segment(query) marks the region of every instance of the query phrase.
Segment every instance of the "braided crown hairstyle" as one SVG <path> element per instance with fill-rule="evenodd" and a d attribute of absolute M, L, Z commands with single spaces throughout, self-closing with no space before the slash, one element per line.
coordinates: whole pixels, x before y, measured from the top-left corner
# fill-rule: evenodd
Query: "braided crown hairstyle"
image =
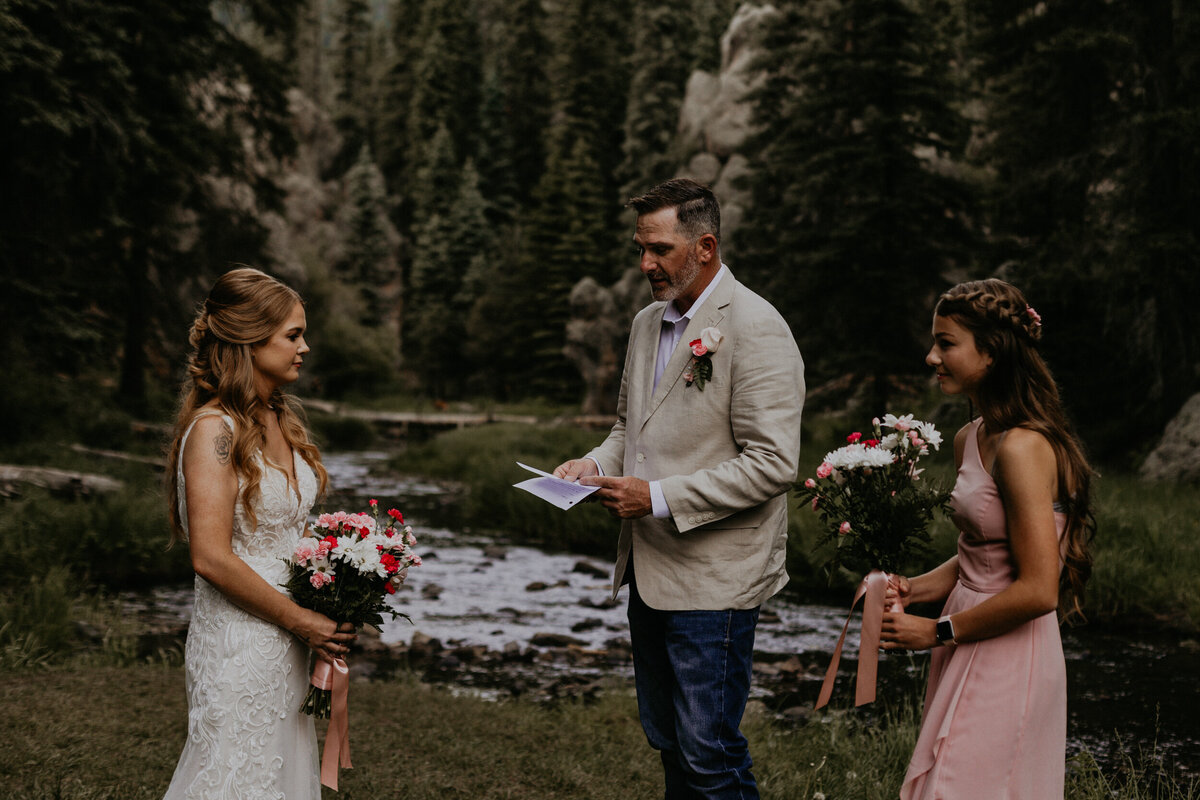
<path fill-rule="evenodd" d="M 1082 614 L 1080 598 L 1092 570 L 1090 544 L 1095 532 L 1095 520 L 1091 509 L 1090 486 L 1092 471 L 1062 407 L 1057 386 L 1037 347 L 1043 333 L 1041 319 L 1017 288 L 996 278 L 959 284 L 940 296 L 934 314 L 953 319 L 973 334 L 976 347 L 994 360 L 975 394 L 985 426 L 994 433 L 1020 426 L 1041 433 L 1051 444 L 1057 460 L 1057 497 L 1067 507 L 1067 524 L 1061 549 L 1064 567 L 1060 588 L 1060 607 L 1065 620 Z"/>
<path fill-rule="evenodd" d="M 252 505 L 260 493 L 262 470 L 254 456 L 265 443 L 265 426 L 257 419 L 265 407 L 277 415 L 285 440 L 310 465 L 318 477 L 322 493 L 328 481 L 318 450 L 309 437 L 298 401 L 277 388 L 265 402 L 256 392 L 251 347 L 265 343 L 285 322 L 300 298 L 294 290 L 255 268 L 237 268 L 219 277 L 196 315 L 188 338 L 191 348 L 168 458 L 167 495 L 173 542 L 185 539 L 178 497 L 178 472 L 183 437 L 200 408 L 215 398 L 221 410 L 234 420 L 231 460 L 236 473 L 244 479 L 240 500 L 251 525 L 258 524 Z"/>

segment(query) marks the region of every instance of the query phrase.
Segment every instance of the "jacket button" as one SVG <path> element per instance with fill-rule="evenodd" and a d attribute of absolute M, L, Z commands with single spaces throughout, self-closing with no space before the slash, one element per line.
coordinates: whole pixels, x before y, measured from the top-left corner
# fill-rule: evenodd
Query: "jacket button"
<path fill-rule="evenodd" d="M 639 452 L 638 454 L 637 452 L 636 459 L 639 464 L 640 463 L 644 462 L 645 458 L 644 454 Z"/>

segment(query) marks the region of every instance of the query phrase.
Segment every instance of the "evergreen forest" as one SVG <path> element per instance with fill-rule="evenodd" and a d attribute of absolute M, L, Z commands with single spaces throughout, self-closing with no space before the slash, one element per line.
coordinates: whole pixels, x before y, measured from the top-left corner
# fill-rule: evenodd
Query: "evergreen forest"
<path fill-rule="evenodd" d="M 727 213 L 721 253 L 736 275 L 784 312 L 805 355 L 811 408 L 866 404 L 868 419 L 927 382 L 928 315 L 938 293 L 959 280 L 996 275 L 1020 285 L 1045 321 L 1044 350 L 1091 452 L 1106 463 L 1135 464 L 1200 384 L 1200 246 L 1200 3 L 1156 0 L 674 0 L 0 0 L 0 344 L 6 380 L 0 438 L 10 444 L 37 437 L 97 398 L 135 418 L 167 418 L 180 377 L 189 323 L 213 278 L 236 264 L 256 265 L 295 286 L 306 299 L 314 363 L 300 394 L 331 399 L 583 403 L 588 376 L 566 333 L 582 314 L 619 319 L 611 363 L 621 364 L 625 319 L 651 298 L 636 275 L 626 198 L 677 174 L 713 183 Z"/>

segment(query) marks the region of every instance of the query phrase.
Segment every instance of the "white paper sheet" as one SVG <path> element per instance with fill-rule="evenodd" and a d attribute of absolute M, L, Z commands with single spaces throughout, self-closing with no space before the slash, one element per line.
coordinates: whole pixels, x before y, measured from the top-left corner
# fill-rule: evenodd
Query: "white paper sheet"
<path fill-rule="evenodd" d="M 514 484 L 514 487 L 528 492 L 561 509 L 567 510 L 581 501 L 599 488 L 598 486 L 586 486 L 564 480 L 520 462 L 515 462 L 522 468 L 540 476 Z"/>

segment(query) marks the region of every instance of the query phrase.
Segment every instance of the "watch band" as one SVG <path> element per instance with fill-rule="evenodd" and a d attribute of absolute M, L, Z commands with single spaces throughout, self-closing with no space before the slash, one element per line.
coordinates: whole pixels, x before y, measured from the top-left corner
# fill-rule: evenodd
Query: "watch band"
<path fill-rule="evenodd" d="M 936 624 L 935 636 L 938 644 L 957 644 L 955 637 L 955 630 L 950 616 L 944 616 L 939 619 Z"/>

